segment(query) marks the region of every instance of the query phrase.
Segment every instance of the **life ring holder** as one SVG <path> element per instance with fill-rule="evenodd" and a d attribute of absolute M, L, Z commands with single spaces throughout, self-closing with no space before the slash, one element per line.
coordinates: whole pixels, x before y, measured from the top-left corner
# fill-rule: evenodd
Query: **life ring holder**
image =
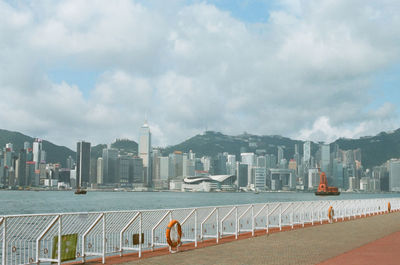
<path fill-rule="evenodd" d="M 181 243 L 182 231 L 180 223 L 176 220 L 174 219 L 170 221 L 166 229 L 166 238 L 167 242 L 171 249 L 172 251 L 172 248 L 177 248 Z M 171 238 L 171 230 L 176 224 L 177 229 L 178 237 L 177 241 L 172 241 Z"/>
<path fill-rule="evenodd" d="M 330 223 L 331 222 L 333 221 L 334 213 L 334 211 L 333 206 L 330 206 L 328 210 L 328 215 Z"/>
<path fill-rule="evenodd" d="M 389 201 L 388 203 L 388 213 L 392 212 L 391 211 L 391 205 Z"/>

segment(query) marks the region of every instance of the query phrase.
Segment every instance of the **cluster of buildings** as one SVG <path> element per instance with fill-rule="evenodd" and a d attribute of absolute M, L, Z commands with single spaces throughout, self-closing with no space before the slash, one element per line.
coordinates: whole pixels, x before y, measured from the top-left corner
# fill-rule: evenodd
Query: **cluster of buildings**
<path fill-rule="evenodd" d="M 293 158 L 286 159 L 284 146 L 277 146 L 274 155 L 262 149 L 256 149 L 252 152 L 242 152 L 238 154 L 220 153 L 213 157 L 206 156 L 198 157 L 191 150 L 187 153 L 176 151 L 164 156 L 159 148 L 152 148 L 150 128 L 146 122 L 140 129 L 138 153 L 108 147 L 103 149 L 100 157 L 91 157 L 91 143 L 83 141 L 78 142 L 76 157 L 68 157 L 64 167 L 59 164 L 46 163 L 46 153 L 43 149 L 41 139 L 35 139 L 34 143 L 25 142 L 22 150 L 13 150 L 13 144 L 9 143 L 0 152 L 0 187 L 15 188 L 44 187 L 54 189 L 88 188 L 97 189 L 152 190 L 197 191 L 270 191 L 290 190 L 313 191 L 318 188 L 320 171 L 325 171 L 329 185 L 338 187 L 342 191 L 364 191 L 368 192 L 391 191 L 400 191 L 400 159 L 392 159 L 380 166 L 364 170 L 361 161 L 361 149 L 341 150 L 337 144 L 319 144 L 316 151 L 312 156 L 312 143 L 308 141 L 301 145 L 295 144 Z M 298 148 L 302 146 L 302 154 Z"/>

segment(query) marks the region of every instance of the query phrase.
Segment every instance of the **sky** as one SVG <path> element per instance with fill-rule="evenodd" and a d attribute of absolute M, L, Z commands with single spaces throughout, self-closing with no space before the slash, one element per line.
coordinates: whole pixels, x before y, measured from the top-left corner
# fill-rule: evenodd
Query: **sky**
<path fill-rule="evenodd" d="M 331 142 L 340 137 L 355 138 L 400 128 L 400 2 L 392 0 L 373 1 L 365 0 L 281 0 L 217 0 L 213 1 L 179 0 L 53 1 L 47 0 L 25 1 L 0 1 L 0 128 L 19 132 L 51 141 L 74 149 L 78 140 L 85 140 L 95 144 L 112 142 L 117 138 L 126 138 L 138 141 L 139 127 L 147 120 L 151 130 L 153 146 L 174 145 L 206 130 L 219 131 L 232 136 L 245 132 L 260 135 L 281 135 L 295 139 Z"/>

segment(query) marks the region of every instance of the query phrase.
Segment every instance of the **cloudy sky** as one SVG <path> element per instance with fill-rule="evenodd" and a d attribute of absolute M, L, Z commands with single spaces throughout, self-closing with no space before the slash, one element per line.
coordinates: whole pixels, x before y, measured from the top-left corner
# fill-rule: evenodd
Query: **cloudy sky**
<path fill-rule="evenodd" d="M 263 135 L 278 134 L 294 138 L 330 142 L 339 137 L 358 137 L 399 128 L 400 76 L 400 2 L 391 0 L 370 1 L 329 0 L 301 1 L 247 0 L 184 1 L 176 0 L 110 1 L 106 0 L 86 1 L 10 1 L 0 1 L 0 128 L 19 131 L 34 137 L 39 137 L 73 148 L 77 140 L 84 139 L 94 144 L 111 142 L 116 138 L 138 139 L 139 128 L 147 116 L 153 135 L 153 143 L 160 146 L 175 144 L 208 129 L 234 135 L 245 132 Z"/>

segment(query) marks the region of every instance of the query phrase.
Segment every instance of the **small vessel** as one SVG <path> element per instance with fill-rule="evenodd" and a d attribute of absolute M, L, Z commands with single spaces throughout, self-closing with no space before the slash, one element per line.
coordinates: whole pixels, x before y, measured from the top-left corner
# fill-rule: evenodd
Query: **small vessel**
<path fill-rule="evenodd" d="M 315 195 L 321 196 L 340 195 L 340 192 L 339 192 L 337 187 L 329 187 L 326 175 L 324 172 L 321 172 L 320 177 L 320 183 L 318 189 L 315 193 Z"/>
<path fill-rule="evenodd" d="M 87 193 L 88 192 L 84 189 L 82 189 L 79 187 L 75 190 L 74 194 L 81 195 L 83 195 Z"/>

